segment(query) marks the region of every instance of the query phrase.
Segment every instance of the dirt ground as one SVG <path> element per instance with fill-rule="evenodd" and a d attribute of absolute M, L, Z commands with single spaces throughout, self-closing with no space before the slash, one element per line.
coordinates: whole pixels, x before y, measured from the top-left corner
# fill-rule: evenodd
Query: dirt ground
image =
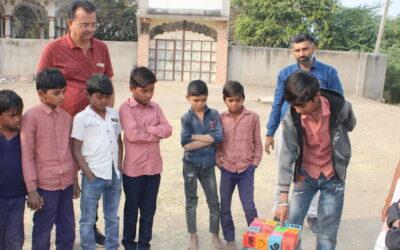
<path fill-rule="evenodd" d="M 357 119 L 357 127 L 350 135 L 352 143 L 352 150 L 353 156 L 347 174 L 345 202 L 341 225 L 339 230 L 337 250 L 359 249 L 372 249 L 381 226 L 380 215 L 390 184 L 397 163 L 400 159 L 400 106 L 384 104 L 376 101 L 352 96 L 347 96 L 348 101 L 352 102 Z M 185 205 L 181 162 L 182 150 L 180 143 L 180 116 L 189 109 L 189 105 L 184 97 L 186 89 L 186 83 L 157 82 L 153 100 L 161 105 L 167 118 L 173 127 L 173 136 L 161 142 L 161 150 L 164 162 L 164 167 L 158 199 L 158 206 L 153 229 L 152 249 L 185 249 L 188 242 L 185 218 Z M 273 189 L 276 178 L 276 163 L 274 155 L 270 156 L 264 154 L 262 162 L 256 172 L 255 185 L 255 191 L 256 203 L 260 217 L 272 218 Z M 263 140 L 264 142 L 265 126 L 271 109 L 271 105 L 258 102 L 258 98 L 273 95 L 273 89 L 249 86 L 245 87 L 246 97 L 245 105 L 249 109 L 258 113 L 261 119 Z M 22 78 L 17 82 L 0 84 L 0 89 L 13 89 L 23 98 L 26 110 L 38 102 L 34 84 L 27 78 Z M 201 249 L 212 249 L 208 229 L 208 212 L 203 192 L 199 186 L 199 202 L 197 218 Z M 238 196 L 235 190 L 232 210 L 236 228 L 236 240 L 239 246 L 246 227 L 245 219 Z M 222 85 L 210 84 L 208 105 L 223 112 L 226 108 L 222 100 Z M 127 82 L 116 82 L 115 86 L 116 90 L 116 108 L 130 96 Z M 25 217 L 25 232 L 26 238 L 24 249 L 31 249 L 32 212 L 26 208 Z M 307 225 L 303 231 L 303 250 L 315 249 L 315 237 L 310 234 Z M 79 200 L 75 200 L 76 225 L 76 234 L 75 249 L 80 249 L 79 238 L 79 219 L 80 215 Z M 120 219 L 120 236 L 122 233 L 122 214 L 124 202 L 124 196 L 122 196 L 119 213 Z M 101 230 L 104 231 L 104 223 L 101 218 L 98 223 Z"/>

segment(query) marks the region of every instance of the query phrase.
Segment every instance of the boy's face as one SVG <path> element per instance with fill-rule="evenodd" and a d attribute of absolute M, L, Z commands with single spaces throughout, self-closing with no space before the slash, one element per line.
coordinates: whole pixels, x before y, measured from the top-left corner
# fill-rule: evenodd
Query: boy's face
<path fill-rule="evenodd" d="M 66 88 L 64 87 L 65 88 L 55 89 L 48 89 L 46 92 L 42 90 L 38 90 L 38 93 L 40 98 L 43 103 L 47 105 L 51 108 L 53 109 L 62 105 L 64 100 L 64 96 Z"/>
<path fill-rule="evenodd" d="M 203 111 L 206 105 L 207 101 L 208 95 L 192 96 L 190 96 L 186 95 L 186 99 L 190 102 L 192 108 L 195 112 L 199 112 Z"/>
<path fill-rule="evenodd" d="M 21 120 L 21 113 L 17 113 L 15 109 L 8 109 L 0 114 L 0 128 L 4 130 L 14 131 L 18 131 Z"/>
<path fill-rule="evenodd" d="M 129 87 L 131 91 L 133 94 L 134 99 L 139 103 L 145 106 L 149 103 L 153 96 L 155 87 L 155 83 L 151 84 L 150 84 L 143 88 L 130 85 Z"/>
<path fill-rule="evenodd" d="M 239 95 L 234 95 L 236 96 L 226 97 L 224 100 L 225 103 L 228 108 L 229 112 L 233 114 L 236 114 L 241 112 L 243 108 L 244 99 L 243 97 Z"/>
<path fill-rule="evenodd" d="M 91 106 L 93 110 L 98 111 L 106 111 L 106 107 L 111 97 L 111 95 L 109 95 L 97 92 L 98 93 L 88 94 L 88 98 Z"/>
<path fill-rule="evenodd" d="M 320 97 L 318 93 L 313 99 L 304 103 L 303 105 L 299 106 L 293 106 L 297 113 L 301 114 L 302 115 L 309 115 L 314 112 L 318 110 L 320 107 L 320 101 L 319 99 Z"/>

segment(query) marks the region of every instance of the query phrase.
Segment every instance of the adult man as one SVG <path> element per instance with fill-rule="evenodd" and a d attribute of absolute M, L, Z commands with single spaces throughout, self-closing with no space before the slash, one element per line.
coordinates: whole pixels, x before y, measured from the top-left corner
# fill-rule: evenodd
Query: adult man
<path fill-rule="evenodd" d="M 290 75 L 285 86 L 284 95 L 286 101 L 292 106 L 282 122 L 282 151 L 280 157 L 278 173 L 278 182 L 280 194 L 275 214 L 282 224 L 286 219 L 289 224 L 297 224 L 302 225 L 311 201 L 317 190 L 321 192 L 318 210 L 318 223 L 317 250 L 334 250 L 337 242 L 337 234 L 340 223 L 344 202 L 345 182 L 346 172 L 351 156 L 351 147 L 348 132 L 352 131 L 357 123 L 350 103 L 346 101 L 340 93 L 329 89 L 321 88 L 317 78 L 308 72 L 298 71 Z M 294 183 L 293 191 L 289 204 L 288 193 L 292 179 Z"/>
<path fill-rule="evenodd" d="M 113 75 L 113 70 L 107 45 L 98 39 L 93 38 L 97 26 L 96 15 L 96 6 L 89 1 L 80 1 L 73 1 L 68 13 L 68 22 L 69 30 L 68 34 L 48 43 L 44 48 L 40 59 L 37 71 L 40 72 L 47 67 L 55 67 L 59 69 L 66 80 L 67 84 L 63 105 L 61 107 L 72 116 L 85 109 L 89 102 L 87 98 L 86 87 L 86 80 L 94 73 L 101 73 L 107 75 L 110 79 Z M 104 245 L 105 238 L 97 229 L 95 224 L 95 236 L 97 244 Z M 108 106 L 113 106 L 114 102 L 114 93 L 108 104 Z"/>
<path fill-rule="evenodd" d="M 336 70 L 332 67 L 316 60 L 313 55 L 317 48 L 312 37 L 306 34 L 298 34 L 293 37 L 291 41 L 291 50 L 297 62 L 298 63 L 288 66 L 279 72 L 278 77 L 277 86 L 275 90 L 274 101 L 267 126 L 267 134 L 265 146 L 265 151 L 270 155 L 270 148 L 274 149 L 275 144 L 274 135 L 277 134 L 276 153 L 278 160 L 281 150 L 281 130 L 278 128 L 281 120 L 283 120 L 290 105 L 284 100 L 284 90 L 286 82 L 289 76 L 294 72 L 301 70 L 309 72 L 317 77 L 321 87 L 332 89 L 337 91 L 343 95 L 343 89 Z M 310 227 L 311 233 L 315 235 L 318 234 L 317 225 L 317 208 L 319 193 L 318 193 L 313 200 L 309 209 L 307 221 Z M 276 192 L 276 202 L 278 198 Z"/>

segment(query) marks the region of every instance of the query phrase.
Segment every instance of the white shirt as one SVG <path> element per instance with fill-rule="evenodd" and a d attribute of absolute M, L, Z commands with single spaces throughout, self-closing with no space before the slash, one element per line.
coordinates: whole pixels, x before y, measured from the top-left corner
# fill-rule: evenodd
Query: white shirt
<path fill-rule="evenodd" d="M 97 177 L 108 180 L 112 180 L 112 167 L 113 165 L 117 177 L 120 178 L 120 173 L 118 169 L 118 137 L 122 130 L 122 127 L 120 123 L 119 114 L 115 109 L 108 107 L 106 109 L 106 115 L 104 119 L 92 110 L 89 104 L 86 109 L 77 114 L 74 118 L 73 127 L 71 137 L 81 141 L 83 141 L 81 152 L 86 162 L 93 173 Z"/>

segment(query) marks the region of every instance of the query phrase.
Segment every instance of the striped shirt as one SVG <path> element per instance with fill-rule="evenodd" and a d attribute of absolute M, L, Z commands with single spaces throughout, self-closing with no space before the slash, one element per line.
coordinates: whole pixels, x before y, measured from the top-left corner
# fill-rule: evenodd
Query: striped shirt
<path fill-rule="evenodd" d="M 20 137 L 21 137 L 22 163 L 23 174 L 28 193 L 34 191 L 39 188 L 51 191 L 64 189 L 73 183 L 77 170 L 77 166 L 72 156 L 70 141 L 70 135 L 72 127 L 72 119 L 69 114 L 59 107 L 57 107 L 53 110 L 41 102 L 27 111 L 22 117 Z"/>

